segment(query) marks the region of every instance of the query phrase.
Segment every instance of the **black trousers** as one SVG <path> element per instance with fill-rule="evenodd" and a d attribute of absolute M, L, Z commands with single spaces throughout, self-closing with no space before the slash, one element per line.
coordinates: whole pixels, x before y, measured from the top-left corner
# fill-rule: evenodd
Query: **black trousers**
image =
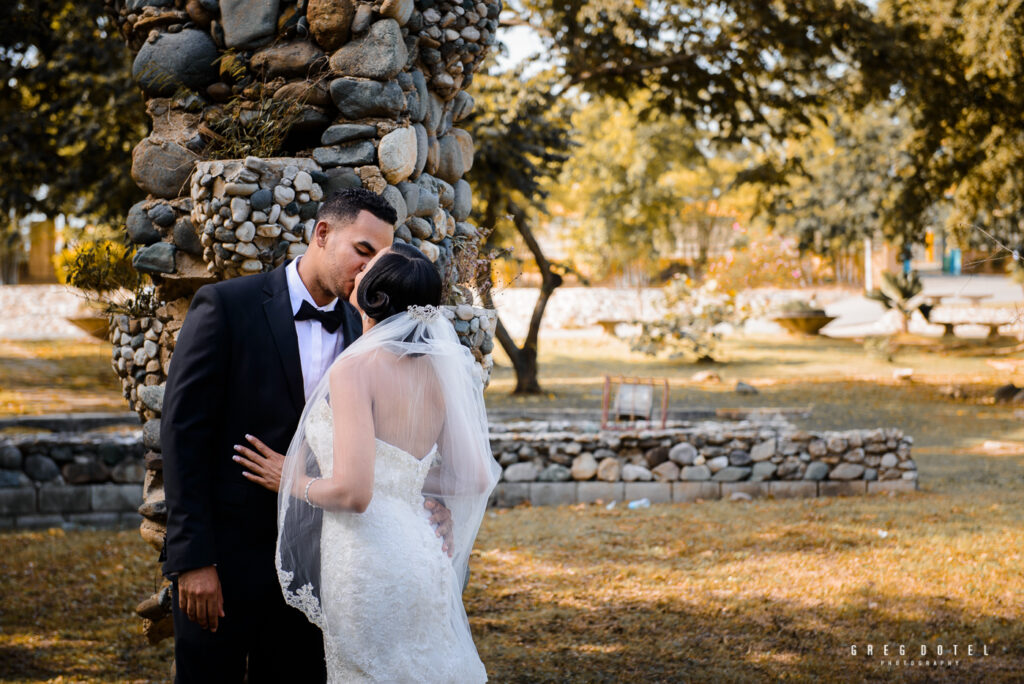
<path fill-rule="evenodd" d="M 231 684 L 243 682 L 248 671 L 248 684 L 320 684 L 327 681 L 322 633 L 304 614 L 286 604 L 276 578 L 264 577 L 260 580 L 231 573 L 221 573 L 225 617 L 220 618 L 217 633 L 204 630 L 179 608 L 177 581 L 172 584 L 175 654 L 176 684 Z"/>

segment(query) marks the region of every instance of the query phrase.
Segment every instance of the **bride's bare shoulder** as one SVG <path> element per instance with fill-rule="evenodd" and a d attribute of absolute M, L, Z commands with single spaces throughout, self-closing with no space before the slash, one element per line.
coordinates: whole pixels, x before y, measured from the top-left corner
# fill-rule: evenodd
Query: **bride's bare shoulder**
<path fill-rule="evenodd" d="M 350 381 L 378 377 L 383 373 L 392 373 L 399 365 L 402 360 L 402 356 L 383 348 L 371 352 L 350 357 L 340 356 L 331 367 L 330 372 L 331 379 L 335 381 L 344 380 Z"/>

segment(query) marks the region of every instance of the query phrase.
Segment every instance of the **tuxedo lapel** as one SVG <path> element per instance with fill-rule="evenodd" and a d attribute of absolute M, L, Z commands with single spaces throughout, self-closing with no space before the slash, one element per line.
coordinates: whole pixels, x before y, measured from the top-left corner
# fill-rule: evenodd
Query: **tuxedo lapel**
<path fill-rule="evenodd" d="M 267 297 L 263 302 L 264 313 L 285 374 L 289 395 L 297 412 L 301 414 L 305 403 L 300 356 L 284 264 L 269 274 L 263 291 Z"/>

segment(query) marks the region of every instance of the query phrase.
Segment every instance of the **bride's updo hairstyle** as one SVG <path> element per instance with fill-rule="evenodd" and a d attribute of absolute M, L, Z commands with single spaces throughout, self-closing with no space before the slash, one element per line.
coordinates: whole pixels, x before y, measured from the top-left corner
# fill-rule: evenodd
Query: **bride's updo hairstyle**
<path fill-rule="evenodd" d="M 379 322 L 405 311 L 411 306 L 439 306 L 441 297 L 442 280 L 435 266 L 422 252 L 408 244 L 396 242 L 374 264 L 368 272 L 364 274 L 356 293 L 359 306 L 367 316 Z"/>

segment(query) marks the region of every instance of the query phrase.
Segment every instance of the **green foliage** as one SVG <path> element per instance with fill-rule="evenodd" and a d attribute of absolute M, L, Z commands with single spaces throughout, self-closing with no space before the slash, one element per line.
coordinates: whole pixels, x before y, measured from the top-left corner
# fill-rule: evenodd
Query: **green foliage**
<path fill-rule="evenodd" d="M 893 37 L 870 61 L 864 61 L 857 76 L 862 98 L 889 99 L 895 91 L 907 112 L 910 132 L 899 148 L 908 159 L 898 183 L 889 221 L 912 235 L 919 231 L 937 199 L 947 197 L 951 208 L 941 219 L 962 246 L 991 241 L 971 229 L 977 225 L 1007 241 L 1018 241 L 1024 216 L 1024 93 L 1024 4 L 1019 0 L 884 0 L 878 5 L 879 26 Z"/>
<path fill-rule="evenodd" d="M 632 0 L 525 0 L 520 19 L 540 32 L 548 55 L 562 67 L 561 85 L 628 103 L 639 91 L 653 93 L 641 112 L 645 118 L 657 113 L 677 115 L 720 142 L 763 147 L 771 154 L 745 171 L 743 179 L 772 187 L 804 174 L 823 182 L 823 194 L 840 205 L 814 201 L 815 186 L 797 180 L 776 210 L 806 244 L 821 248 L 876 227 L 898 242 L 919 239 L 928 225 L 945 224 L 964 246 L 985 238 L 971 234 L 971 225 L 983 226 L 1007 243 L 1020 241 L 1024 219 L 1024 73 L 1024 0 L 825 0 L 809 3 L 764 2 L 760 0 L 681 0 L 664 3 L 637 3 Z M 792 145 L 815 131 L 820 120 L 827 120 L 838 149 L 832 162 L 807 149 L 793 153 Z M 876 130 L 851 113 L 875 104 L 864 116 L 883 125 Z M 850 183 L 847 194 L 828 174 L 829 166 Z"/>
<path fill-rule="evenodd" d="M 664 288 L 666 313 L 661 319 L 651 322 L 637 322 L 641 328 L 640 334 L 631 341 L 632 350 L 652 356 L 666 356 L 671 359 L 690 356 L 697 361 L 713 361 L 717 346 L 721 339 L 720 324 L 740 324 L 746 317 L 746 311 L 736 302 L 735 293 L 722 291 L 714 279 L 706 279 L 699 286 L 690 278 L 680 274 L 675 276 Z"/>
<path fill-rule="evenodd" d="M 126 247 L 121 243 L 108 240 L 100 240 L 79 243 L 73 247 L 63 250 L 56 258 L 58 276 L 63 283 L 75 288 L 99 294 L 104 294 L 123 289 L 134 290 L 141 285 L 141 276 L 131 265 L 134 250 Z"/>
<path fill-rule="evenodd" d="M 573 121 L 579 132 L 580 146 L 568 161 L 553 198 L 571 215 L 579 217 L 573 241 L 595 271 L 636 266 L 653 275 L 659 268 L 659 260 L 674 254 L 684 245 L 694 251 L 693 264 L 698 272 L 704 268 L 713 249 L 729 246 L 733 238 L 733 223 L 753 205 L 750 190 L 734 191 L 730 185 L 742 165 L 743 152 L 738 148 L 715 150 L 708 134 L 697 130 L 680 116 L 655 113 L 645 119 L 642 115 L 653 96 L 648 90 L 636 93 L 628 104 L 605 98 L 592 100 L 578 111 Z"/>
<path fill-rule="evenodd" d="M 764 188 L 760 200 L 765 215 L 776 229 L 797 239 L 799 250 L 821 253 L 848 247 L 866 238 L 882 234 L 897 244 L 913 239 L 921 240 L 924 236 L 909 229 L 921 223 L 895 224 L 889 221 L 898 204 L 898 191 L 910 159 L 899 148 L 908 135 L 906 113 L 889 106 L 870 106 L 857 113 L 834 107 L 823 122 L 815 127 L 810 135 L 787 145 L 786 153 L 801 170 L 784 184 Z"/>
<path fill-rule="evenodd" d="M 119 222 L 131 204 L 142 195 L 127 172 L 134 143 L 145 134 L 147 124 L 141 96 L 129 77 L 130 56 L 111 18 L 105 14 L 104 0 L 55 0 L 47 2 L 11 0 L 0 5 L 0 175 L 5 179 L 0 190 L 0 214 L 22 216 L 36 210 L 52 215 L 62 212 L 109 222 Z"/>
<path fill-rule="evenodd" d="M 555 84 L 556 79 L 550 72 L 525 80 L 521 70 L 496 76 L 482 75 L 476 79 L 477 108 L 466 125 L 477 144 L 474 163 L 468 179 L 474 190 L 474 221 L 488 232 L 487 256 L 476 271 L 477 289 L 485 305 L 492 305 L 489 292 L 493 277 L 491 263 L 501 250 L 510 248 L 516 238 L 529 250 L 541 274 L 541 287 L 525 340 L 518 347 L 498 318 L 495 336 L 512 361 L 517 377 L 515 394 L 538 394 L 542 392 L 538 381 L 537 354 L 540 325 L 549 296 L 563 281 L 562 274 L 571 269 L 571 265 L 551 262 L 545 255 L 533 231 L 532 221 L 541 211 L 546 192 L 543 184 L 557 176 L 572 144 L 568 104 Z"/>
<path fill-rule="evenodd" d="M 564 64 L 566 81 L 598 96 L 610 96 L 626 101 L 640 89 L 653 93 L 647 110 L 679 115 L 694 125 L 707 126 L 721 142 L 739 143 L 767 132 L 778 138 L 807 127 L 814 113 L 844 76 L 834 67 L 873 33 L 874 24 L 868 4 L 854 0 L 822 0 L 814 3 L 766 2 L 762 0 L 691 0 L 643 4 L 632 0 L 524 0 L 524 19 L 539 31 L 551 56 Z"/>
<path fill-rule="evenodd" d="M 509 201 L 524 207 L 540 208 L 547 197 L 546 182 L 557 177 L 573 146 L 571 119 L 572 103 L 559 92 L 556 74 L 545 72 L 528 79 L 519 70 L 497 75 L 479 74 L 474 78 L 473 93 L 476 103 L 474 113 L 465 126 L 472 136 L 476 147 L 473 166 L 467 177 L 474 190 L 474 220 L 479 225 L 493 230 L 491 244 L 508 244 L 515 234 L 515 225 L 507 218 Z"/>
<path fill-rule="evenodd" d="M 894 310 L 900 313 L 905 332 L 906 322 L 912 313 L 921 307 L 921 301 L 916 298 L 924 289 L 916 270 L 909 273 L 897 273 L 887 272 L 883 274 L 880 288 L 868 293 L 866 297 L 880 302 L 888 309 Z"/>

